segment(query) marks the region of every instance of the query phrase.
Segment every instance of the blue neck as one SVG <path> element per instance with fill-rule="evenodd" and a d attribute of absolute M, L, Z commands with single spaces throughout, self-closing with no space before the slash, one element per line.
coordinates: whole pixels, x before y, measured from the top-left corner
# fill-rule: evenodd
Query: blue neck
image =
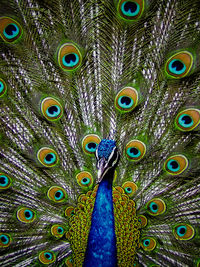
<path fill-rule="evenodd" d="M 92 217 L 90 232 L 89 234 L 87 247 L 85 255 L 85 260 L 83 266 L 86 267 L 113 267 L 117 266 L 117 254 L 116 241 L 114 219 L 113 205 L 112 190 L 112 182 L 104 178 L 99 185 L 97 193 L 94 207 Z"/>

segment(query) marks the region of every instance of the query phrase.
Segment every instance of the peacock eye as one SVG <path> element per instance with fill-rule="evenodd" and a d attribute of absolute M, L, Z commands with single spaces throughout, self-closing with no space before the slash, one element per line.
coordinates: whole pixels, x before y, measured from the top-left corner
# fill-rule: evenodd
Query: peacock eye
<path fill-rule="evenodd" d="M 125 87 L 116 95 L 115 100 L 115 105 L 116 109 L 120 111 L 122 113 L 130 112 L 131 111 L 137 106 L 138 100 L 138 94 L 137 90 L 131 87 Z"/>
<path fill-rule="evenodd" d="M 158 198 L 155 198 L 151 200 L 147 203 L 146 209 L 147 207 L 147 212 L 151 215 L 155 216 L 163 214 L 166 210 L 166 206 L 164 201 L 163 200 Z"/>
<path fill-rule="evenodd" d="M 91 142 L 87 144 L 86 145 L 85 147 L 87 151 L 91 152 L 95 152 L 97 147 L 97 143 L 93 142 Z"/>
<path fill-rule="evenodd" d="M 74 44 L 70 43 L 64 43 L 60 48 L 58 54 L 58 62 L 60 67 L 65 71 L 69 71 L 76 70 L 80 65 L 82 60 L 82 56 L 80 51 Z"/>
<path fill-rule="evenodd" d="M 20 25 L 14 20 L 10 18 L 6 17 L 1 17 L 0 20 L 0 34 L 4 41 L 7 42 L 12 42 L 16 41 L 21 37 L 22 33 L 22 29 Z"/>
<path fill-rule="evenodd" d="M 64 232 L 64 228 L 62 227 L 58 227 L 57 231 L 59 234 L 63 234 Z"/>
<path fill-rule="evenodd" d="M 2 79 L 0 79 L 0 97 L 4 96 L 7 90 L 7 86 L 4 80 Z"/>
<path fill-rule="evenodd" d="M 83 188 L 87 188 L 91 186 L 93 183 L 93 179 L 92 175 L 88 172 L 87 171 L 83 171 L 79 173 L 76 176 L 77 183 Z"/>
<path fill-rule="evenodd" d="M 169 174 L 173 175 L 177 175 L 182 173 L 188 166 L 188 161 L 186 157 L 182 155 L 175 155 L 170 157 L 165 161 L 164 168 Z"/>
<path fill-rule="evenodd" d="M 144 0 L 128 0 L 130 1 L 124 0 L 120 0 L 118 4 L 118 8 L 117 8 L 119 13 L 121 17 L 126 19 L 129 20 L 135 20 L 139 18 L 142 14 L 144 10 Z"/>
<path fill-rule="evenodd" d="M 94 155 L 96 151 L 97 147 L 101 140 L 98 135 L 92 134 L 88 134 L 90 135 L 87 135 L 83 138 L 82 143 L 82 147 L 84 152 L 88 155 Z"/>
<path fill-rule="evenodd" d="M 52 186 L 48 191 L 47 195 L 49 199 L 55 202 L 62 202 L 66 201 L 67 197 L 67 195 L 66 191 L 62 188 L 58 186 Z"/>
<path fill-rule="evenodd" d="M 166 72 L 170 77 L 175 78 L 182 78 L 186 76 L 190 71 L 192 67 L 193 63 L 193 58 L 192 54 L 186 51 L 182 51 L 184 52 L 178 52 L 168 59 L 165 68 Z"/>
<path fill-rule="evenodd" d="M 146 152 L 146 145 L 142 142 L 138 140 L 133 140 L 129 142 L 126 146 L 125 151 L 127 158 L 131 161 L 137 161 L 141 160 L 144 156 Z"/>
<path fill-rule="evenodd" d="M 36 219 L 36 215 L 35 211 L 31 210 L 33 209 L 25 208 L 20 208 L 19 210 L 18 208 L 17 215 L 17 219 L 22 222 L 25 223 L 31 223 Z"/>
<path fill-rule="evenodd" d="M 74 215 L 74 207 L 70 206 L 71 207 L 67 207 L 65 211 L 65 215 L 66 217 L 70 217 Z"/>
<path fill-rule="evenodd" d="M 63 109 L 60 103 L 55 99 L 51 97 L 46 97 L 48 98 L 43 99 L 41 103 L 41 111 L 45 118 L 46 118 L 50 121 L 55 121 L 61 118 L 63 114 Z"/>
<path fill-rule="evenodd" d="M 73 267 L 74 265 L 73 264 L 73 260 L 71 256 L 70 256 L 66 258 L 65 263 L 67 267 Z"/>
<path fill-rule="evenodd" d="M 141 245 L 144 250 L 147 251 L 152 251 L 156 246 L 156 242 L 154 238 L 149 237 L 147 238 L 142 239 Z"/>
<path fill-rule="evenodd" d="M 126 182 L 122 185 L 122 187 L 125 191 L 126 194 L 130 196 L 128 197 L 132 197 L 138 188 L 136 184 L 132 182 L 128 181 Z"/>
<path fill-rule="evenodd" d="M 180 170 L 180 165 L 177 160 L 172 159 L 168 161 L 167 166 L 168 169 L 173 172 L 176 172 Z"/>
<path fill-rule="evenodd" d="M 85 177 L 81 180 L 81 184 L 84 185 L 88 185 L 90 183 L 90 179 L 86 177 Z"/>
<path fill-rule="evenodd" d="M 45 250 L 45 251 L 40 252 L 39 257 L 40 262 L 42 262 L 44 264 L 49 264 L 54 262 L 56 258 L 55 253 L 49 250 Z"/>
<path fill-rule="evenodd" d="M 0 189 L 6 189 L 10 187 L 12 183 L 12 179 L 6 175 L 2 173 L 0 173 Z"/>
<path fill-rule="evenodd" d="M 192 109 L 186 109 L 181 112 L 179 112 L 175 120 L 175 124 L 179 130 L 184 131 L 190 131 L 197 127 L 199 125 L 200 121 L 200 110 L 190 108 Z"/>
<path fill-rule="evenodd" d="M 63 235 L 65 231 L 63 227 L 59 225 L 56 224 L 52 226 L 51 229 L 51 234 L 56 237 L 59 238 L 61 238 Z"/>
<path fill-rule="evenodd" d="M 56 152 L 52 149 L 47 147 L 44 147 L 40 149 L 37 153 L 37 157 L 40 163 L 45 166 L 47 167 L 51 167 L 55 166 L 58 162 L 58 156 Z"/>
<path fill-rule="evenodd" d="M 182 223 L 184 224 L 177 224 L 173 229 L 173 233 L 176 239 L 181 240 L 189 240 L 193 238 L 195 234 L 194 228 L 190 225 L 186 224 Z"/>
<path fill-rule="evenodd" d="M 140 215 L 138 216 L 138 220 L 141 224 L 141 227 L 144 228 L 147 224 L 147 219 L 144 215 Z"/>
<path fill-rule="evenodd" d="M 12 240 L 10 235 L 6 233 L 7 234 L 3 233 L 0 233 L 0 247 L 8 247 L 10 244 Z"/>

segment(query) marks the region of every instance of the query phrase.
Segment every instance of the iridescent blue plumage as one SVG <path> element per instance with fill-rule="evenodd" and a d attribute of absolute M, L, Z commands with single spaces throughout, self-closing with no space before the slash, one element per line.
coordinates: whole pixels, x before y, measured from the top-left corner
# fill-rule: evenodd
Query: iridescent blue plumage
<path fill-rule="evenodd" d="M 97 154 L 98 158 L 105 158 L 107 161 L 110 155 L 113 150 L 114 147 L 116 147 L 116 142 L 114 140 L 102 139 L 97 149 Z"/>
<path fill-rule="evenodd" d="M 92 216 L 91 227 L 88 239 L 88 243 L 86 251 L 85 258 L 84 267 L 112 267 L 117 266 L 117 253 L 116 242 L 115 229 L 113 208 L 112 189 L 112 183 L 109 182 L 109 180 L 105 179 L 99 185 L 97 193 L 93 212 Z"/>
<path fill-rule="evenodd" d="M 96 153 L 98 161 L 106 161 L 99 167 L 104 169 L 101 172 L 100 183 L 98 189 L 95 201 L 95 203 L 92 215 L 91 226 L 89 234 L 87 247 L 85 256 L 84 267 L 92 267 L 96 266 L 103 267 L 112 267 L 117 266 L 117 256 L 116 237 L 115 232 L 114 213 L 113 208 L 112 185 L 113 180 L 115 167 L 117 166 L 117 162 L 113 165 L 109 165 L 108 159 L 110 159 L 113 155 L 112 163 L 114 159 L 118 159 L 118 155 L 112 153 L 116 148 L 116 142 L 112 140 L 103 139 L 99 144 Z"/>

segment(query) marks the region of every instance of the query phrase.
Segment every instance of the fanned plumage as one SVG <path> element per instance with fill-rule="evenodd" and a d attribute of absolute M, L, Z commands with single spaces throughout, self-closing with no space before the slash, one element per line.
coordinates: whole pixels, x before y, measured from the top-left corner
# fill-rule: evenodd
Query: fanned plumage
<path fill-rule="evenodd" d="M 103 258 L 104 252 L 99 252 L 97 266 L 102 266 L 104 261 L 107 266 L 137 266 L 200 266 L 200 238 L 199 234 L 200 212 L 200 169 L 199 165 L 200 155 L 199 127 L 200 123 L 200 30 L 199 1 L 163 0 L 159 1 L 149 0 L 75 0 L 69 1 L 1 0 L 0 7 L 0 191 L 0 266 L 39 266 L 45 264 L 52 266 L 88 266 L 88 251 L 101 243 L 93 240 L 91 220 L 95 226 L 94 219 L 99 203 L 95 200 L 98 189 L 97 184 L 103 185 L 108 179 L 113 198 L 110 208 L 114 215 L 114 235 L 112 241 L 117 250 L 117 256 L 110 265 L 107 258 Z M 103 150 L 104 139 L 115 140 L 121 159 L 115 159 L 116 150 Z M 113 170 L 98 176 L 102 157 Z M 99 233 L 106 235 L 100 224 Z M 107 216 L 112 220 L 112 212 Z M 107 192 L 105 188 L 105 203 Z M 112 224 L 108 224 L 112 231 Z"/>

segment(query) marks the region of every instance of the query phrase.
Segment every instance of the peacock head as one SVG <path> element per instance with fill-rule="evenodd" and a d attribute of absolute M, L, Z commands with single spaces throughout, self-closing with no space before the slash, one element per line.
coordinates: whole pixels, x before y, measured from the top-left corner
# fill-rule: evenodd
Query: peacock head
<path fill-rule="evenodd" d="M 118 163 L 120 158 L 120 155 L 117 148 L 116 143 L 114 140 L 103 139 L 99 144 L 96 150 L 97 167 L 98 171 L 98 183 L 99 183 L 106 177 L 113 180 L 114 175 L 114 171 L 117 166 Z"/>

